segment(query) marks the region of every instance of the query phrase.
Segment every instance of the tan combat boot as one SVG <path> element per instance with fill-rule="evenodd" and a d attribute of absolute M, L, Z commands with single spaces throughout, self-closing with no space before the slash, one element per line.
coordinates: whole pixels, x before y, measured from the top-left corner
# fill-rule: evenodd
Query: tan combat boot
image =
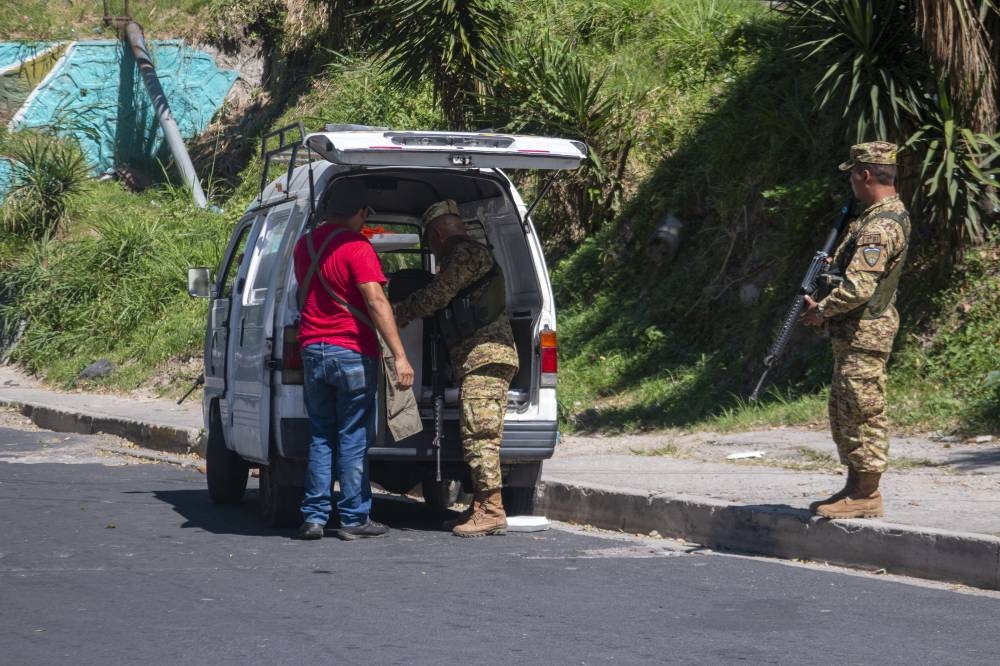
<path fill-rule="evenodd" d="M 825 499 L 812 502 L 809 506 L 810 513 L 816 514 L 819 507 L 825 505 L 832 504 L 846 497 L 852 492 L 857 481 L 857 474 L 853 468 L 848 467 L 847 476 L 844 488 Z"/>
<path fill-rule="evenodd" d="M 475 502 L 474 501 L 469 504 L 467 508 L 463 511 L 455 518 L 443 521 L 442 524 L 442 528 L 449 531 L 453 530 L 454 527 L 467 521 L 473 514 L 475 506 Z"/>
<path fill-rule="evenodd" d="M 454 527 L 452 531 L 456 536 L 467 537 L 473 537 L 489 535 L 501 535 L 506 533 L 507 523 L 501 497 L 501 492 L 499 488 L 488 491 L 477 492 L 474 498 L 471 516 L 464 522 Z"/>
<path fill-rule="evenodd" d="M 855 489 L 845 497 L 833 503 L 820 506 L 817 510 L 818 515 L 830 519 L 883 517 L 883 500 L 878 488 L 881 474 L 858 472 Z"/>

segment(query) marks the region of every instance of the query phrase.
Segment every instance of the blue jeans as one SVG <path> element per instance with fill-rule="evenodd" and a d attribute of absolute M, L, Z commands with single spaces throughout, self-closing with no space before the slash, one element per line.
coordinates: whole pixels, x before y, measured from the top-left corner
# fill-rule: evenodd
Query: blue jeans
<path fill-rule="evenodd" d="M 316 343 L 302 349 L 305 401 L 311 429 L 311 441 L 301 510 L 305 522 L 324 524 L 328 521 L 331 510 L 332 468 L 340 485 L 341 497 L 337 504 L 342 526 L 357 526 L 367 522 L 372 501 L 367 454 L 367 450 L 373 440 L 376 392 L 376 359 L 366 357 L 357 352 L 331 344 Z"/>

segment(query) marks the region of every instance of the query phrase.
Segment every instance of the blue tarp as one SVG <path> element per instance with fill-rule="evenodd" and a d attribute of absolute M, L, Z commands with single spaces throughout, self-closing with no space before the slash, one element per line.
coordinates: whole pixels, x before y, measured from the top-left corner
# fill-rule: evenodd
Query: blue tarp
<path fill-rule="evenodd" d="M 0 203 L 2 203 L 5 194 L 10 187 L 12 175 L 12 170 L 11 163 L 5 159 L 0 159 Z"/>
<path fill-rule="evenodd" d="M 13 120 L 15 128 L 43 127 L 76 137 L 96 172 L 107 172 L 122 164 L 154 172 L 158 171 L 157 159 L 166 162 L 168 153 L 148 95 L 130 50 L 118 40 L 76 42 L 71 45 L 62 61 L 38 87 Z M 151 54 L 173 115 L 183 136 L 189 139 L 204 130 L 222 103 L 237 76 L 235 72 L 219 69 L 210 55 L 188 47 L 180 40 L 164 40 L 149 43 Z"/>
<path fill-rule="evenodd" d="M 36 56 L 55 44 L 54 42 L 0 42 L 0 70 L 3 70 L 13 65 L 17 65 Z"/>

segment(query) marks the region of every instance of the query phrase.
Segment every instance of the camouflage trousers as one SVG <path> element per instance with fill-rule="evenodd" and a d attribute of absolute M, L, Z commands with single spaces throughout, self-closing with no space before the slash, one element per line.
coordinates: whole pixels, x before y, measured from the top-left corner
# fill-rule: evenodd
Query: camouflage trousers
<path fill-rule="evenodd" d="M 460 402 L 461 406 L 460 427 L 464 458 L 470 468 L 474 491 L 481 492 L 496 489 L 502 486 L 499 456 L 504 420 L 508 401 L 507 392 L 516 370 L 510 366 L 502 364 L 491 364 L 476 369 L 464 376 L 461 382 Z"/>
<path fill-rule="evenodd" d="M 832 435 L 838 449 L 840 461 L 857 472 L 870 473 L 882 473 L 887 469 L 889 443 L 885 393 L 887 353 L 846 348 L 834 343 L 834 368 L 829 399 L 829 413 Z"/>

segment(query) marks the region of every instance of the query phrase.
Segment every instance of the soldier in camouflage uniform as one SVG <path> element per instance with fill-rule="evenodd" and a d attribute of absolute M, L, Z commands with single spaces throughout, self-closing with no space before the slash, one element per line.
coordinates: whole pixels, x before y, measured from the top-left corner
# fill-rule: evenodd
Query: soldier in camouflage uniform
<path fill-rule="evenodd" d="M 809 509 L 826 518 L 858 518 L 883 516 L 883 502 L 879 487 L 880 477 L 887 468 L 889 448 L 885 393 L 886 385 L 886 365 L 899 324 L 899 315 L 894 305 L 896 289 L 906 256 L 910 229 L 909 214 L 895 192 L 896 146 L 885 141 L 854 145 L 850 150 L 850 160 L 840 165 L 841 171 L 849 171 L 853 194 L 865 208 L 861 215 L 851 222 L 832 259 L 833 273 L 843 276 L 843 281 L 818 303 L 806 296 L 807 309 L 803 317 L 806 324 L 827 327 L 831 338 L 834 366 L 829 399 L 829 414 L 832 433 L 842 463 L 848 467 L 848 478 L 844 488 L 829 498 L 813 503 Z"/>
<path fill-rule="evenodd" d="M 468 236 L 454 200 L 444 200 L 431 205 L 423 216 L 427 243 L 442 267 L 430 284 L 395 305 L 397 323 L 401 327 L 418 318 L 431 316 L 464 300 L 465 306 L 490 314 L 476 320 L 476 328 L 463 338 L 451 341 L 449 353 L 455 381 L 460 382 L 460 426 L 464 457 L 470 468 L 474 492 L 474 502 L 459 519 L 444 524 L 459 536 L 478 536 L 505 533 L 507 524 L 501 497 L 501 477 L 499 453 L 509 386 L 518 368 L 518 358 L 506 309 L 506 293 L 502 274 L 489 249 Z"/>

